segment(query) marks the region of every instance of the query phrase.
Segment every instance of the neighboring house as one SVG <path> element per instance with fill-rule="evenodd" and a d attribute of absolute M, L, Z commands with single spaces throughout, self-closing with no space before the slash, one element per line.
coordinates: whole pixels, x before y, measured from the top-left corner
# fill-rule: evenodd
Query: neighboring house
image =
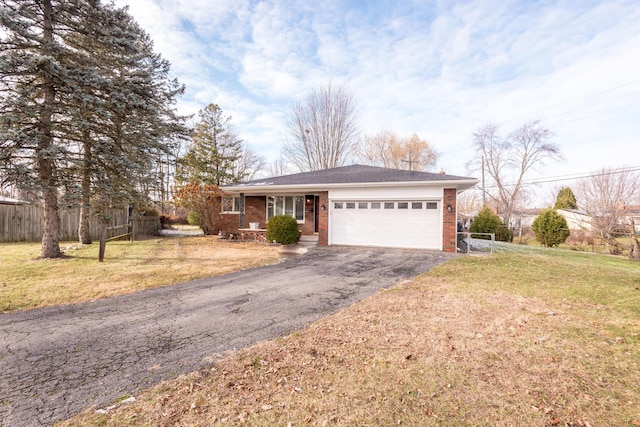
<path fill-rule="evenodd" d="M 640 235 L 640 205 L 625 205 L 623 208 L 624 224 L 631 224 L 631 220 L 633 220 L 635 228 L 635 233 Z"/>
<path fill-rule="evenodd" d="M 564 217 L 567 223 L 568 227 L 570 231 L 578 230 L 591 231 L 591 223 L 592 219 L 590 215 L 585 211 L 581 209 L 557 209 L 557 212 Z"/>
<path fill-rule="evenodd" d="M 514 212 L 511 217 L 511 221 L 510 228 L 515 231 L 515 234 L 522 236 L 524 230 L 530 229 L 532 225 L 535 220 L 539 215 L 542 209 L 536 208 L 531 209 L 521 209 Z"/>
<path fill-rule="evenodd" d="M 302 235 L 318 236 L 318 245 L 352 245 L 431 249 L 456 252 L 456 194 L 473 186 L 479 181 L 474 178 L 356 165 L 330 169 L 250 181 L 222 187 L 231 196 L 223 198 L 221 212 L 218 222 L 222 230 L 234 230 L 246 228 L 251 223 L 258 223 L 260 228 L 264 228 L 269 217 L 280 214 L 287 214 L 296 218 Z"/>

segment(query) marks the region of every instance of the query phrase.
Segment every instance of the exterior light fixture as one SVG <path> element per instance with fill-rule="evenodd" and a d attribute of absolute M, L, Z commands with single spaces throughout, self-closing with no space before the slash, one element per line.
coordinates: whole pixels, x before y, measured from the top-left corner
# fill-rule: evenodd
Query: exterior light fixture
<path fill-rule="evenodd" d="M 323 203 L 321 206 L 321 210 L 324 211 L 326 210 L 326 207 Z"/>
<path fill-rule="evenodd" d="M 449 204 L 447 205 L 447 209 L 450 213 L 452 210 L 453 209 L 451 204 Z"/>

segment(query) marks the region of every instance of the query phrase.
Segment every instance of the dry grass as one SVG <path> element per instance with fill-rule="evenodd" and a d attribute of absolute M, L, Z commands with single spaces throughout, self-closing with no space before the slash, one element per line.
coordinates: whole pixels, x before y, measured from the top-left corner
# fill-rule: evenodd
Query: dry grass
<path fill-rule="evenodd" d="M 101 415 L 90 411 L 60 425 L 207 426 L 211 425 L 300 426 L 464 425 L 469 426 L 577 426 L 640 425 L 640 265 L 623 260 L 556 252 L 545 254 L 503 254 L 485 258 L 465 257 L 446 264 L 410 282 L 406 282 L 326 318 L 291 336 L 260 344 L 231 355 L 208 368 L 162 384 L 137 397 L 137 401 Z"/>
<path fill-rule="evenodd" d="M 221 241 L 211 236 L 160 238 L 136 242 L 116 241 L 107 243 L 105 262 L 97 263 L 98 244 L 84 245 L 69 242 L 60 245 L 65 251 L 64 259 L 39 259 L 40 244 L 0 244 L 0 311 L 7 311 L 84 301 L 133 292 L 144 289 L 192 280 L 277 262 L 278 258 L 277 248 L 251 243 Z"/>

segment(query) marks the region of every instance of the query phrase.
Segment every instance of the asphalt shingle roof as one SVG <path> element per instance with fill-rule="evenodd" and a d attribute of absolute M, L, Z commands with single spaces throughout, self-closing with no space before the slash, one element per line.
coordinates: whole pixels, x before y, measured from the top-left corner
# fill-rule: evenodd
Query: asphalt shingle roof
<path fill-rule="evenodd" d="M 232 186 L 255 186 L 278 185 L 300 185 L 333 184 L 370 183 L 393 182 L 416 182 L 473 180 L 474 178 L 449 175 L 436 173 L 412 171 L 360 165 L 351 165 L 330 169 L 307 172 L 249 181 L 238 184 Z"/>

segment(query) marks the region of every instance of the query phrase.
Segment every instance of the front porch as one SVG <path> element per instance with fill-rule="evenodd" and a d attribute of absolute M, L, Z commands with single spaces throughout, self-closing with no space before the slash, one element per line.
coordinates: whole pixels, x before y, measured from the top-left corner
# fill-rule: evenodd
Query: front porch
<path fill-rule="evenodd" d="M 230 195 L 222 198 L 220 211 L 217 219 L 215 232 L 227 236 L 232 234 L 239 239 L 266 242 L 266 226 L 268 219 L 273 216 L 285 214 L 296 218 L 300 232 L 302 242 L 311 242 L 326 246 L 327 241 L 326 232 L 327 228 L 326 222 L 327 191 L 319 193 L 297 194 L 257 194 L 247 195 L 243 193 Z"/>

